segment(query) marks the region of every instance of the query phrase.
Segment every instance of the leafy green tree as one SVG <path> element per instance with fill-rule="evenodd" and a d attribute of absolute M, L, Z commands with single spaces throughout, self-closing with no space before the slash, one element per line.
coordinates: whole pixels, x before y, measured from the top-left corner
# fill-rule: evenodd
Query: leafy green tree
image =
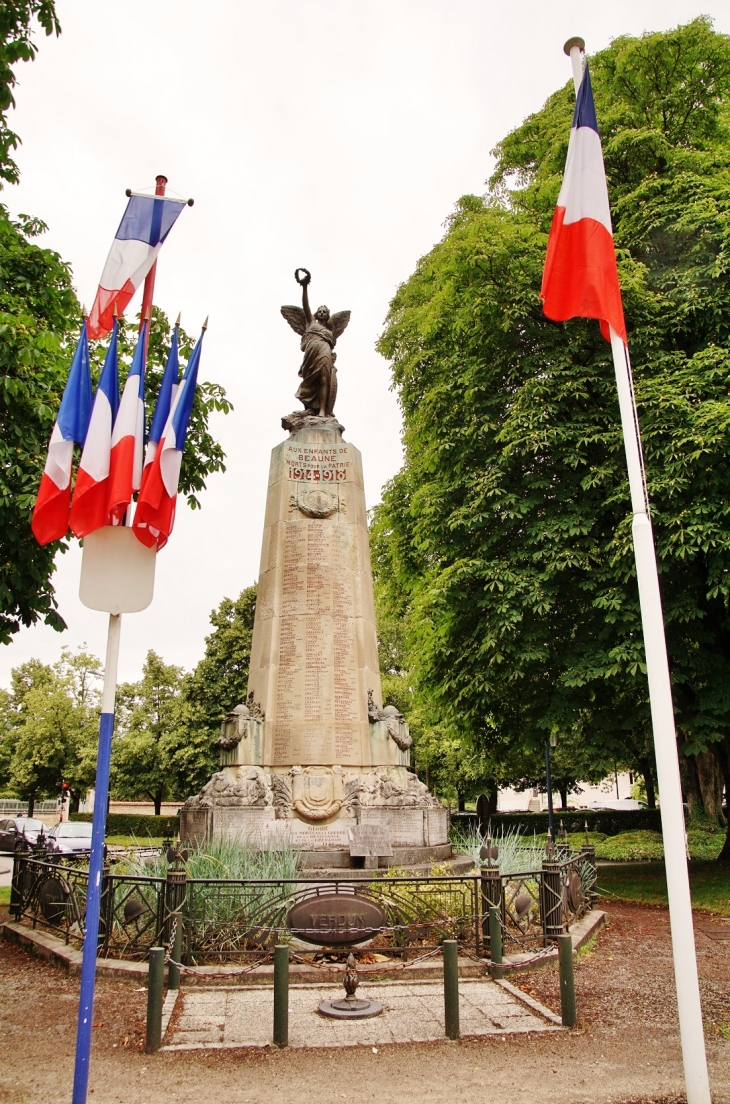
<path fill-rule="evenodd" d="M 210 620 L 214 630 L 206 639 L 205 655 L 193 672 L 184 678 L 182 692 L 182 725 L 185 736 L 172 757 L 171 765 L 176 781 L 177 793 L 186 796 L 198 790 L 218 768 L 218 750 L 216 745 L 222 719 L 237 705 L 246 700 L 257 589 L 255 584 L 243 590 L 236 600 L 224 598 L 217 609 L 211 612 Z"/>
<path fill-rule="evenodd" d="M 8 110 L 16 106 L 13 92 L 16 82 L 15 66 L 18 62 L 33 60 L 38 50 L 33 40 L 34 19 L 47 35 L 60 34 L 61 29 L 56 13 L 54 0 L 4 0 L 0 12 L 0 179 L 15 184 L 19 178 L 18 168 L 10 153 L 19 146 L 21 140 L 8 126 Z"/>
<path fill-rule="evenodd" d="M 405 424 L 405 466 L 387 490 L 372 527 L 377 586 L 407 628 L 409 668 L 418 697 L 475 745 L 490 748 L 498 741 L 528 757 L 537 754 L 551 730 L 589 741 L 599 756 L 610 742 L 624 759 L 647 747 L 648 709 L 645 665 L 630 531 L 631 513 L 610 349 L 592 320 L 556 325 L 543 317 L 538 296 L 549 226 L 563 171 L 575 95 L 569 83 L 496 148 L 497 166 L 486 197 L 462 197 L 441 240 L 393 299 L 379 349 L 391 359 Z M 605 153 L 621 279 L 635 371 L 680 739 L 686 757 L 708 752 L 730 788 L 730 464 L 730 251 L 730 42 L 703 18 L 668 33 L 617 39 L 590 63 Z"/>
<path fill-rule="evenodd" d="M 6 763 L 8 788 L 29 801 L 30 810 L 37 799 L 57 796 L 59 784 L 63 779 L 69 783 L 72 809 L 77 809 L 81 795 L 94 780 L 99 716 L 99 694 L 96 681 L 102 670 L 98 658 L 82 651 L 75 654 L 64 648 L 60 661 L 51 667 L 33 659 L 12 671 L 12 690 L 5 700 L 2 762 Z"/>
<path fill-rule="evenodd" d="M 154 804 L 155 815 L 160 815 L 161 801 L 174 796 L 170 765 L 171 758 L 180 742 L 182 668 L 166 663 L 151 649 L 146 656 L 141 679 L 134 683 L 122 683 L 117 690 L 116 731 L 112 747 L 111 787 L 114 797 L 136 799 L 145 796 Z"/>
<path fill-rule="evenodd" d="M 40 247 L 35 240 L 47 229 L 41 220 L 24 215 L 11 219 L 5 206 L 0 203 L 0 643 L 8 643 L 21 625 L 29 625 L 40 619 L 61 632 L 66 626 L 56 607 L 52 578 L 56 553 L 67 549 L 67 541 L 55 542 L 43 548 L 37 546 L 29 524 L 51 434 L 81 322 L 81 309 L 73 288 L 70 268 L 54 251 Z M 10 153 L 21 141 L 8 125 L 8 110 L 14 106 L 15 63 L 33 59 L 37 50 L 32 36 L 36 21 L 47 35 L 61 33 L 53 0 L 9 0 L 0 6 L 0 181 L 16 182 L 19 173 Z M 202 381 L 196 394 L 180 479 L 180 490 L 192 508 L 200 506 L 199 495 L 211 473 L 225 470 L 223 451 L 208 429 L 212 411 L 227 413 L 231 408 L 222 386 Z M 149 346 L 148 387 L 151 394 L 156 394 L 166 355 L 170 325 L 163 313 L 155 308 Z M 130 356 L 134 326 L 122 323 L 122 351 Z M 193 347 L 189 338 L 181 332 L 183 355 Z M 104 350 L 96 346 L 94 357 L 99 372 Z"/>

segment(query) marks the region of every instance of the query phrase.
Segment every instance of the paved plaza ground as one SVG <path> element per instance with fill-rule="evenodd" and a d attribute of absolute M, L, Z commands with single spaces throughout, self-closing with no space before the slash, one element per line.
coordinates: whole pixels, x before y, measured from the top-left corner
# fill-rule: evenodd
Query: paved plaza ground
<path fill-rule="evenodd" d="M 102 1104 L 198 1104 L 221 1098 L 227 1104 L 340 1104 L 343 1100 L 359 1104 L 484 1104 L 493 1100 L 503 1104 L 595 1104 L 674 1103 L 682 1099 L 682 1075 L 672 976 L 668 916 L 665 909 L 616 905 L 609 907 L 609 927 L 599 933 L 595 945 L 575 964 L 579 1022 L 575 1032 L 537 1030 L 513 1035 L 499 1030 L 462 1040 L 401 1044 L 377 1043 L 339 1048 L 293 1047 L 284 1052 L 262 1047 L 162 1052 L 150 1057 L 142 1051 L 146 993 L 133 984 L 101 979 L 95 1008 L 90 1100 Z M 0 945 L 0 1104 L 38 1104 L 70 1100 L 78 980 L 2 941 Z M 730 923 L 700 914 L 696 916 L 698 957 L 714 1104 L 730 1103 Z M 558 971 L 550 969 L 511 979 L 555 1012 L 559 1009 Z M 171 1031 L 181 1030 L 184 1002 L 176 1024 L 173 1016 Z M 462 983 L 465 998 L 470 983 Z"/>
<path fill-rule="evenodd" d="M 321 1001 L 341 1000 L 345 993 L 341 986 L 291 986 L 289 1003 L 289 1045 L 295 1047 L 381 1046 L 394 1043 L 442 1041 L 445 1032 L 443 986 L 440 982 L 416 982 L 409 984 L 401 982 L 362 984 L 357 995 L 377 1001 L 383 1006 L 382 1014 L 372 1018 L 347 1022 L 326 1017 L 317 1012 Z M 256 986 L 238 987 L 194 989 L 181 992 L 165 1041 L 166 1049 L 266 1046 L 270 1042 L 273 1017 L 273 991 Z M 558 1030 L 550 1019 L 524 1003 L 498 983 L 486 980 L 463 980 L 460 985 L 460 1027 L 463 1035 L 479 1036 L 509 1032 L 536 1032 Z"/>

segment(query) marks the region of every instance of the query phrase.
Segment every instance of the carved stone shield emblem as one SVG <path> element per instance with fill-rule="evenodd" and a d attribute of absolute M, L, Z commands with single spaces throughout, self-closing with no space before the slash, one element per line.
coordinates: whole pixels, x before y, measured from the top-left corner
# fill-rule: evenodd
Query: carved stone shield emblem
<path fill-rule="evenodd" d="M 337 814 L 342 806 L 342 770 L 323 768 L 306 768 L 298 770 L 294 767 L 292 781 L 292 809 L 303 818 L 315 821 L 325 820 Z"/>
<path fill-rule="evenodd" d="M 296 504 L 301 512 L 311 518 L 325 518 L 330 516 L 338 510 L 338 497 L 327 490 L 322 488 L 315 488 L 298 493 Z"/>

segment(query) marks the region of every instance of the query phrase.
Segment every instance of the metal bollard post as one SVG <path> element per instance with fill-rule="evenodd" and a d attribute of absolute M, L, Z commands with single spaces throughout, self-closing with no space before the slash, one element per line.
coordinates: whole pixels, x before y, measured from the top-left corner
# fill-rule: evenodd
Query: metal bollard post
<path fill-rule="evenodd" d="M 503 960 L 502 935 L 501 922 L 501 910 L 494 907 L 490 907 L 489 912 L 489 932 L 490 938 L 491 976 L 496 979 L 500 979 L 504 977 L 504 972 L 501 967 Z"/>
<path fill-rule="evenodd" d="M 147 1007 L 146 1042 L 145 1049 L 147 1053 L 153 1053 L 160 1049 L 161 1043 L 162 1010 L 165 950 L 161 947 L 152 947 L 149 952 L 148 996 Z"/>
<path fill-rule="evenodd" d="M 458 1039 L 460 1034 L 459 1015 L 458 949 L 458 945 L 456 940 L 444 940 L 443 946 L 444 992 L 445 1022 L 445 1031 L 446 1037 L 453 1040 Z"/>
<path fill-rule="evenodd" d="M 183 935 L 183 923 L 182 914 L 178 914 L 174 937 L 171 952 L 171 959 L 180 964 L 181 960 Z M 168 989 L 173 990 L 179 988 L 181 972 L 179 966 L 174 966 L 172 960 L 168 965 Z"/>
<path fill-rule="evenodd" d="M 557 937 L 558 948 L 561 1004 L 562 1025 L 570 1028 L 574 1027 L 577 1022 L 574 980 L 572 937 L 568 934 L 564 934 Z"/>
<path fill-rule="evenodd" d="M 287 945 L 277 944 L 274 950 L 274 1014 L 273 1037 L 274 1046 L 283 1047 L 288 1047 L 288 1011 L 289 989 L 289 949 Z"/>

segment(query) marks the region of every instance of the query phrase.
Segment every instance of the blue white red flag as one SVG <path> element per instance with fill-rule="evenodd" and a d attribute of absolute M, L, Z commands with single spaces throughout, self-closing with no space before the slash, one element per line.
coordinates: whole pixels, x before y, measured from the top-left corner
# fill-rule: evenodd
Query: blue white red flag
<path fill-rule="evenodd" d="M 121 524 L 134 493 L 140 488 L 143 467 L 145 420 L 145 368 L 148 321 L 144 320 L 137 343 L 114 423 L 111 442 L 108 503 L 109 523 Z"/>
<path fill-rule="evenodd" d="M 105 265 L 89 319 L 89 337 L 93 339 L 101 338 L 112 330 L 115 305 L 118 316 L 122 315 L 135 292 L 154 264 L 165 240 L 186 203 L 163 196 L 150 196 L 132 195 L 115 237 Z"/>
<path fill-rule="evenodd" d="M 41 545 L 63 538 L 68 530 L 74 443 L 84 445 L 92 411 L 92 393 L 86 320 L 85 319 L 70 369 L 58 415 L 50 440 L 46 461 L 31 522 L 32 531 Z"/>
<path fill-rule="evenodd" d="M 76 478 L 70 512 L 70 526 L 74 534 L 80 538 L 109 523 L 108 498 L 112 431 L 119 405 L 118 357 L 117 324 L 115 320 L 110 343 L 106 355 L 95 398 L 88 430 Z"/>
<path fill-rule="evenodd" d="M 195 394 L 203 338 L 207 324 L 207 320 L 199 339 L 192 353 L 171 408 L 170 414 L 154 458 L 148 469 L 144 487 L 138 498 L 133 527 L 139 540 L 148 547 L 157 546 L 158 552 L 166 544 L 174 524 L 180 470 L 187 431 Z"/>
<path fill-rule="evenodd" d="M 144 461 L 145 471 L 153 460 L 160 440 L 163 434 L 178 387 L 179 373 L 178 322 L 174 328 L 171 346 L 168 356 L 149 432 Z"/>
<path fill-rule="evenodd" d="M 551 227 L 541 291 L 545 316 L 557 322 L 579 316 L 599 319 L 603 336 L 610 341 L 609 326 L 626 342 L 626 331 L 614 247 L 608 193 L 601 144 L 587 62 L 577 98 L 563 181 Z"/>

